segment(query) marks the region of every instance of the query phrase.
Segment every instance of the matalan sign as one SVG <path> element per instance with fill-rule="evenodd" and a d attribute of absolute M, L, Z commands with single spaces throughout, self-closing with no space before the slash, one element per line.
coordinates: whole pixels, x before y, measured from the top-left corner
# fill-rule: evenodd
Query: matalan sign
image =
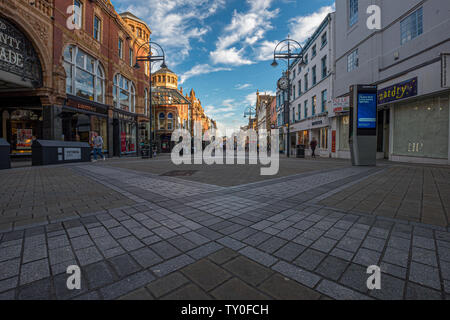
<path fill-rule="evenodd" d="M 450 88 L 450 53 L 446 53 L 441 55 L 442 60 L 441 61 L 441 86 L 444 88 Z"/>

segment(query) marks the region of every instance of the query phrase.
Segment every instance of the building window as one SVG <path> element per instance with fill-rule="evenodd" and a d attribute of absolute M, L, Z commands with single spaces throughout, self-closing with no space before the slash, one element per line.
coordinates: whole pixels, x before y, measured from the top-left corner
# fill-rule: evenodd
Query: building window
<path fill-rule="evenodd" d="M 318 97 L 314 96 L 312 98 L 312 115 L 315 115 L 316 111 L 317 102 L 317 98 Z"/>
<path fill-rule="evenodd" d="M 98 41 L 101 41 L 101 20 L 96 16 L 94 16 L 94 39 Z"/>
<path fill-rule="evenodd" d="M 327 43 L 327 34 L 326 32 L 322 35 L 321 40 L 321 48 L 323 48 Z"/>
<path fill-rule="evenodd" d="M 118 54 L 120 59 L 123 59 L 123 41 L 120 37 L 118 43 Z"/>
<path fill-rule="evenodd" d="M 305 74 L 304 79 L 304 86 L 305 90 L 303 91 L 307 92 L 308 90 L 308 74 Z"/>
<path fill-rule="evenodd" d="M 173 124 L 174 122 L 173 115 L 174 114 L 170 113 L 168 115 L 168 120 L 167 129 L 169 130 L 173 130 Z"/>
<path fill-rule="evenodd" d="M 308 116 L 308 102 L 306 99 L 304 102 L 304 118 L 306 119 Z"/>
<path fill-rule="evenodd" d="M 301 104 L 299 103 L 297 107 L 298 116 L 298 120 L 301 120 Z"/>
<path fill-rule="evenodd" d="M 293 91 L 293 97 L 294 101 L 296 98 L 295 93 L 296 95 L 295 91 L 296 93 L 296 87 L 294 84 L 293 88 L 292 93 Z"/>
<path fill-rule="evenodd" d="M 296 75 L 296 69 L 293 69 L 293 78 L 291 79 L 295 79 Z"/>
<path fill-rule="evenodd" d="M 159 116 L 159 130 L 164 130 L 165 128 L 165 115 L 164 113 L 160 113 Z"/>
<path fill-rule="evenodd" d="M 298 73 L 300 76 L 301 68 L 302 70 L 300 63 L 298 66 Z"/>
<path fill-rule="evenodd" d="M 349 25 L 350 27 L 357 23 L 358 21 L 358 0 L 349 0 Z"/>
<path fill-rule="evenodd" d="M 327 111 L 327 90 L 323 90 L 325 91 L 322 91 L 321 96 L 322 101 L 321 110 L 322 108 L 321 112 L 323 113 Z"/>
<path fill-rule="evenodd" d="M 304 57 L 304 62 L 306 66 L 308 63 L 308 55 L 307 53 Z"/>
<path fill-rule="evenodd" d="M 313 86 L 316 85 L 317 81 L 317 76 L 316 67 L 315 65 L 312 69 L 312 84 Z"/>
<path fill-rule="evenodd" d="M 302 93 L 301 82 L 301 80 L 298 80 L 298 96 L 300 97 Z"/>
<path fill-rule="evenodd" d="M 322 79 L 324 79 L 327 75 L 328 72 L 327 67 L 327 56 L 324 56 L 321 61 L 322 63 Z"/>
<path fill-rule="evenodd" d="M 134 64 L 134 53 L 133 48 L 130 48 L 129 51 L 129 63 L 132 68 Z"/>
<path fill-rule="evenodd" d="M 114 106 L 119 109 L 134 113 L 135 111 L 135 97 L 136 93 L 135 86 L 131 81 L 124 77 L 120 74 L 116 74 L 114 78 L 113 94 L 114 102 Z"/>
<path fill-rule="evenodd" d="M 83 7 L 83 6 L 82 2 L 78 0 L 74 0 L 73 4 L 74 6 L 73 19 L 74 17 L 73 23 L 80 28 L 82 27 Z"/>
<path fill-rule="evenodd" d="M 317 48 L 315 44 L 312 48 L 312 58 L 314 58 L 315 57 L 317 53 Z"/>
<path fill-rule="evenodd" d="M 417 37 L 423 33 L 423 8 L 420 8 L 400 22 L 401 31 L 401 43 L 402 45 L 407 42 Z"/>
<path fill-rule="evenodd" d="M 359 66 L 359 62 L 358 49 L 357 49 L 353 51 L 353 52 L 349 54 L 347 58 L 348 60 L 348 72 L 350 72 L 357 68 Z"/>
<path fill-rule="evenodd" d="M 146 116 L 150 113 L 148 112 L 149 100 L 148 90 L 149 89 L 145 88 L 144 93 L 144 105 L 145 109 L 144 110 L 144 115 L 146 115 Z"/>
<path fill-rule="evenodd" d="M 68 46 L 64 52 L 64 66 L 66 73 L 66 93 L 71 94 L 93 101 L 104 103 L 105 87 L 105 73 L 99 61 L 74 46 Z"/>

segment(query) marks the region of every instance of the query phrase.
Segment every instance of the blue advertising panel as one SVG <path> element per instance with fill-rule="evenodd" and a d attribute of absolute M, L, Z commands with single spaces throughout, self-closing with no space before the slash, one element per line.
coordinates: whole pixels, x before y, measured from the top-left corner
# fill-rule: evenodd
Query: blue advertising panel
<path fill-rule="evenodd" d="M 358 93 L 358 114 L 357 125 L 358 129 L 376 129 L 377 105 L 377 93 Z"/>

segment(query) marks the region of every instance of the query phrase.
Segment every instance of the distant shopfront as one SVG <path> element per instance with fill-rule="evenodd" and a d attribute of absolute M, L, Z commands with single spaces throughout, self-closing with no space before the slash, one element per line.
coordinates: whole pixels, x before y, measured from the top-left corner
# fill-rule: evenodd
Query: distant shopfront
<path fill-rule="evenodd" d="M 119 156 L 136 155 L 138 151 L 137 140 L 138 130 L 137 119 L 136 115 L 122 111 L 115 110 L 114 115 L 114 145 L 115 143 L 114 154 L 115 156 Z"/>

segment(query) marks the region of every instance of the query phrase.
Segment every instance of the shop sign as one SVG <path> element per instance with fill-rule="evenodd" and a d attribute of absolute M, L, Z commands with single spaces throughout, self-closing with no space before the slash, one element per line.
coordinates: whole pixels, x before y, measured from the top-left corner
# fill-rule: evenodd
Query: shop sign
<path fill-rule="evenodd" d="M 323 123 L 323 121 L 321 120 L 316 121 L 312 122 L 312 126 L 316 126 L 324 124 Z"/>
<path fill-rule="evenodd" d="M 378 104 L 382 104 L 399 100 L 404 99 L 410 97 L 417 96 L 418 92 L 417 91 L 417 85 L 418 79 L 416 76 L 415 78 L 402 82 L 386 88 L 382 89 L 378 91 Z"/>
<path fill-rule="evenodd" d="M 64 148 L 64 160 L 67 161 L 77 160 L 81 160 L 81 148 Z"/>
<path fill-rule="evenodd" d="M 346 97 L 342 97 L 333 99 L 332 107 L 334 112 L 335 113 L 344 112 L 348 112 L 350 109 L 350 97 L 348 96 Z"/>
<path fill-rule="evenodd" d="M 35 87 L 42 85 L 42 78 L 41 65 L 37 55 L 31 43 L 24 35 L 21 31 L 4 19 L 0 18 L 0 70 L 20 76 L 24 80 L 30 82 Z"/>
<path fill-rule="evenodd" d="M 108 114 L 108 109 L 105 107 L 98 106 L 81 103 L 77 101 L 69 99 L 67 103 L 67 106 L 77 109 L 79 109 L 81 111 L 86 111 L 100 114 L 104 114 L 104 115 Z"/>

